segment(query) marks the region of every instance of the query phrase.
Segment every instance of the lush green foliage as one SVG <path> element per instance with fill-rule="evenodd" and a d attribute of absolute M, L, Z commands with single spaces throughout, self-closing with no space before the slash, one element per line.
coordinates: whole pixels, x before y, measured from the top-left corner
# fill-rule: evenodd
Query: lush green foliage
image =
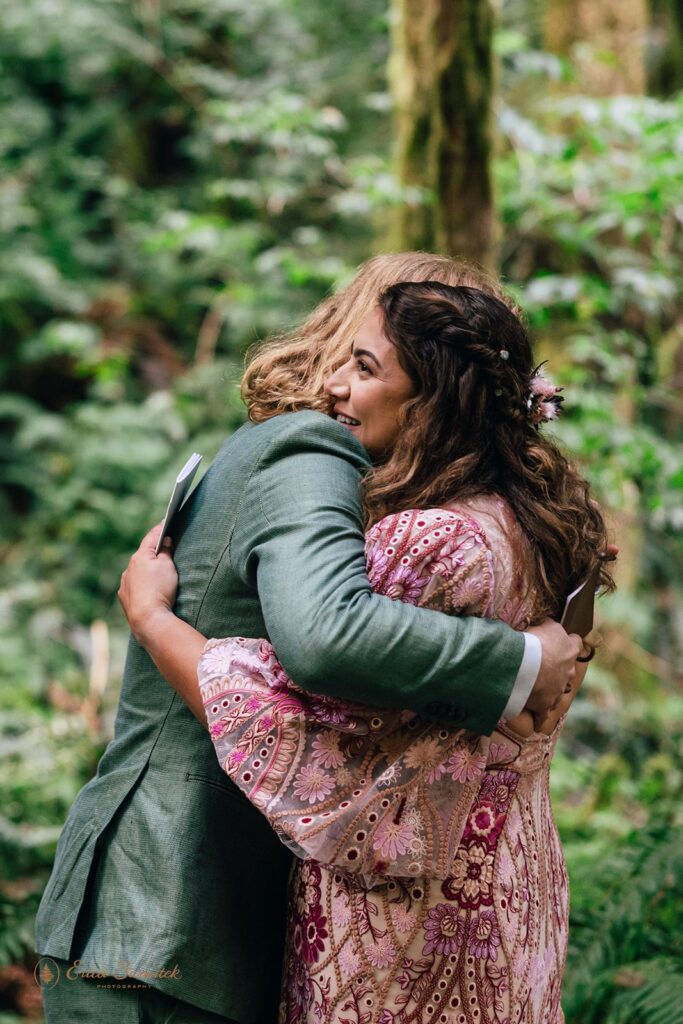
<path fill-rule="evenodd" d="M 580 460 L 611 517 L 622 556 L 621 590 L 602 610 L 605 648 L 574 705 L 553 768 L 554 801 L 572 881 L 572 929 L 564 996 L 567 1021 L 607 1024 L 674 1021 L 680 1012 L 676 994 L 682 985 L 680 931 L 683 909 L 683 825 L 679 808 L 683 783 L 683 701 L 675 678 L 682 638 L 674 609 L 681 590 L 681 410 L 675 382 L 682 335 L 677 321 L 683 265 L 680 152 L 681 99 L 663 102 L 637 96 L 598 101 L 568 93 L 558 82 L 567 72 L 557 61 L 529 51 L 523 37 L 511 32 L 499 38 L 510 93 L 519 95 L 520 79 L 526 83 L 523 109 L 502 105 L 499 115 L 501 154 L 496 166 L 500 209 L 502 263 L 536 332 L 540 357 L 549 359 L 567 389 L 568 409 L 557 434 Z M 539 78 L 535 88 L 528 78 L 530 70 Z"/>
<path fill-rule="evenodd" d="M 5 794 L 0 825 L 0 945 L 0 967 L 26 957 L 39 893 L 47 875 L 58 829 L 80 785 L 91 775 L 111 729 L 125 641 L 124 623 L 114 601 L 118 577 L 140 535 L 160 514 L 174 469 L 193 448 L 210 458 L 243 416 L 237 386 L 244 349 L 257 338 L 291 323 L 378 245 L 392 205 L 405 199 L 389 173 L 390 124 L 383 72 L 388 47 L 385 5 L 374 0 L 347 2 L 339 18 L 301 0 L 173 0 L 163 7 L 110 0 L 70 0 L 56 10 L 51 0 L 0 1 L 4 32 L 0 44 L 0 216 L 8 257 L 0 270 L 0 580 L 0 657 L 5 685 L 0 692 L 0 783 Z M 565 996 L 568 1024 L 655 1024 L 673 1021 L 681 984 L 683 703 L 672 671 L 681 655 L 681 418 L 674 378 L 680 371 L 681 330 L 675 316 L 683 265 L 680 194 L 682 103 L 634 97 L 592 102 L 567 85 L 566 67 L 537 51 L 514 26 L 498 34 L 501 73 L 496 170 L 503 272 L 517 291 L 553 373 L 566 385 L 568 411 L 558 435 L 578 455 L 613 518 L 625 561 L 622 592 L 604 605 L 605 645 L 570 716 L 554 767 L 554 801 L 571 871 L 573 928 Z M 99 671 L 108 664 L 109 685 L 102 697 Z"/>

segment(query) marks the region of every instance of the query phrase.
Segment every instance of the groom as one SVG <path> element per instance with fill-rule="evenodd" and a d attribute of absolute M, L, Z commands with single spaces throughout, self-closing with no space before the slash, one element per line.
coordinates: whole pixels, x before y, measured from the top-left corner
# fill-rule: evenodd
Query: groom
<path fill-rule="evenodd" d="M 43 992 L 48 1024 L 139 1022 L 273 1024 L 276 1019 L 290 854 L 219 767 L 208 733 L 164 681 L 144 649 L 131 638 L 114 734 L 92 781 L 79 794 L 65 826 L 37 920 L 37 951 L 57 966 L 57 982 Z M 304 688 L 373 704 L 411 709 L 447 724 L 490 734 L 500 717 L 513 717 L 524 704 L 539 712 L 555 704 L 570 676 L 580 645 L 554 622 L 520 634 L 503 624 L 476 618 L 452 618 L 372 594 L 366 574 L 358 486 L 368 455 L 348 430 L 322 413 L 307 411 L 280 415 L 260 424 L 248 423 L 228 439 L 174 524 L 174 557 L 181 582 L 175 612 L 206 636 L 268 636 L 288 674 Z"/>

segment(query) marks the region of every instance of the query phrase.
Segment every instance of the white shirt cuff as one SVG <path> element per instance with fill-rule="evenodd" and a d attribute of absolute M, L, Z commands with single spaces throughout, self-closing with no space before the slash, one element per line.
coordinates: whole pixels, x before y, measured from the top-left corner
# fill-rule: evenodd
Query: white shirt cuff
<path fill-rule="evenodd" d="M 524 654 L 507 704 L 500 717 L 505 720 L 516 717 L 522 710 L 526 704 L 537 678 L 542 663 L 542 647 L 539 639 L 535 635 L 524 632 L 525 645 Z"/>

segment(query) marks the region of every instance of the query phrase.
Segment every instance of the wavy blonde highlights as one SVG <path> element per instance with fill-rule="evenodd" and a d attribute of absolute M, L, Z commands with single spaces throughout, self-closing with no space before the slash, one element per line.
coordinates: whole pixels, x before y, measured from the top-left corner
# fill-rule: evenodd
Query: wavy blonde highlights
<path fill-rule="evenodd" d="M 249 353 L 247 368 L 243 377 L 241 392 L 251 421 L 260 422 L 281 413 L 312 409 L 326 413 L 330 412 L 331 400 L 323 391 L 323 383 L 348 357 L 354 335 L 360 324 L 377 305 L 381 294 L 388 288 L 402 281 L 421 282 L 430 280 L 453 286 L 466 286 L 478 288 L 513 306 L 498 284 L 476 265 L 439 255 L 422 252 L 399 252 L 379 255 L 365 262 L 348 285 L 319 304 L 299 328 L 263 342 Z"/>

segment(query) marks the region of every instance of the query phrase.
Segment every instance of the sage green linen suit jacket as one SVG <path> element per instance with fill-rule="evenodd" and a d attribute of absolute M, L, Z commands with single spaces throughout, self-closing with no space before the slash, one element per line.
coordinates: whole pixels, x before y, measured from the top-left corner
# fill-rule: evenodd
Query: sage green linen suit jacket
<path fill-rule="evenodd" d="M 388 707 L 410 708 L 453 726 L 465 726 L 483 734 L 492 731 L 509 697 L 523 654 L 524 638 L 504 625 L 474 618 L 461 620 L 373 595 L 366 575 L 358 484 L 368 461 L 365 451 L 346 429 L 322 414 L 311 411 L 281 415 L 258 425 L 248 423 L 229 438 L 179 515 L 173 530 L 179 583 L 176 613 L 207 636 L 269 637 L 290 677 L 307 689 Z M 37 920 L 37 952 L 80 962 L 83 969 L 114 973 L 125 965 L 135 978 L 179 965 L 174 978 L 155 978 L 152 984 L 169 994 L 245 1024 L 275 1021 L 282 952 L 290 856 L 261 817 L 220 769 L 209 736 L 161 676 L 144 649 L 131 638 L 113 737 L 91 782 L 79 793 L 65 825 Z"/>

